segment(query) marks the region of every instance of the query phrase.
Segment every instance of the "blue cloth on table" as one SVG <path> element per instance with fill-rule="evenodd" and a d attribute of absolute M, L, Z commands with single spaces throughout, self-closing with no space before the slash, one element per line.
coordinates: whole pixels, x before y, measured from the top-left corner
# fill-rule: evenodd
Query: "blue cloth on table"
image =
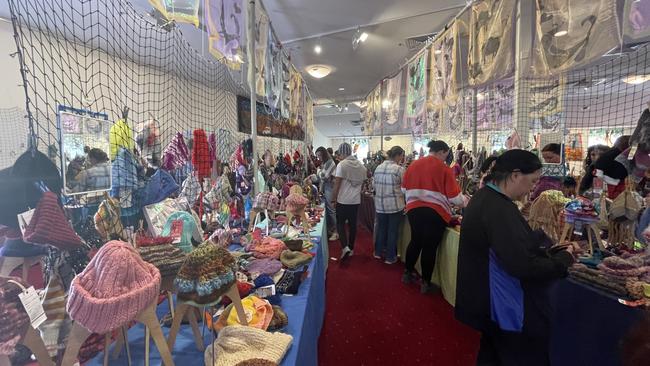
<path fill-rule="evenodd" d="M 281 365 L 286 366 L 310 366 L 318 364 L 318 340 L 324 319 L 325 307 L 325 264 L 329 258 L 325 255 L 327 251 L 321 243 L 327 246 L 327 236 L 312 238 L 315 245 L 312 250 L 316 255 L 309 265 L 309 276 L 303 282 L 296 296 L 282 296 L 282 307 L 288 316 L 289 322 L 283 332 L 293 336 L 293 341 Z M 175 347 L 171 350 L 174 361 L 179 365 L 202 365 L 204 356 L 195 346 L 190 325 L 182 325 L 177 337 Z M 132 365 L 136 366 L 144 365 L 144 326 L 138 323 L 128 331 Z M 161 364 L 161 359 L 159 353 L 153 341 L 151 341 L 150 356 L 150 365 Z M 85 364 L 89 366 L 102 365 L 103 361 L 103 353 L 101 353 Z M 157 311 L 159 320 L 169 311 L 166 301 L 158 306 Z M 324 218 L 312 231 L 312 235 L 324 233 Z M 118 359 L 113 363 L 123 365 L 127 364 L 126 350 L 123 350 Z M 206 329 L 203 339 L 206 346 L 212 342 L 212 336 L 210 331 Z M 169 333 L 169 328 L 163 327 L 163 332 L 166 338 Z M 112 352 L 114 344 L 108 350 Z"/>

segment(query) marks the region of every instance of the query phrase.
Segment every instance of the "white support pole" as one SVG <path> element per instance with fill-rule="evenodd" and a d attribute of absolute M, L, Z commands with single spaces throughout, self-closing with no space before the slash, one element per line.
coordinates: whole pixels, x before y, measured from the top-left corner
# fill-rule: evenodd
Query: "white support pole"
<path fill-rule="evenodd" d="M 253 195 L 254 197 L 257 193 L 258 166 L 257 153 L 257 136 L 256 89 L 256 60 L 255 48 L 256 28 L 256 18 L 255 14 L 256 0 L 249 0 L 248 5 L 247 43 L 248 65 L 248 80 L 250 92 L 251 135 L 252 145 L 253 182 L 254 182 L 252 189 Z"/>
<path fill-rule="evenodd" d="M 530 143 L 528 102 L 527 97 L 528 92 L 524 83 L 526 76 L 530 74 L 531 46 L 534 35 L 534 31 L 535 1 L 519 1 L 516 10 L 516 28 L 515 51 L 515 88 L 514 109 L 515 127 L 522 143 L 522 148 L 527 149 Z"/>

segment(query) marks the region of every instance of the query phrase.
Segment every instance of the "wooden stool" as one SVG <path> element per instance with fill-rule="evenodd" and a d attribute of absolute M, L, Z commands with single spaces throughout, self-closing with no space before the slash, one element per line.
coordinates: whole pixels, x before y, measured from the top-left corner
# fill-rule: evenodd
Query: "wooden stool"
<path fill-rule="evenodd" d="M 570 241 L 571 235 L 575 229 L 576 223 L 581 224 L 587 231 L 587 235 L 589 246 L 589 251 L 590 255 L 593 255 L 593 240 L 595 237 L 595 240 L 598 245 L 599 250 L 604 251 L 605 249 L 604 245 L 600 237 L 599 230 L 597 223 L 599 222 L 590 220 L 589 221 L 572 218 L 572 219 L 567 218 L 565 222 L 559 242 L 561 244 L 565 243 Z"/>
<path fill-rule="evenodd" d="M 197 350 L 204 351 L 203 338 L 199 330 L 195 313 L 193 308 L 201 308 L 195 304 L 179 301 L 175 310 L 173 321 L 167 341 L 169 349 L 173 349 L 180 326 L 184 315 L 189 310 L 188 316 L 190 324 L 191 324 Z M 230 298 L 236 310 L 241 324 L 244 325 L 248 325 L 247 320 L 241 301 L 237 287 L 235 282 L 227 291 L 224 295 Z M 220 302 L 221 298 L 212 303 Z"/>
<path fill-rule="evenodd" d="M 169 349 L 166 342 L 156 315 L 156 309 L 157 301 L 155 301 L 150 305 L 146 309 L 139 313 L 136 319 L 150 329 L 152 336 L 161 356 L 164 365 L 169 366 L 175 366 Z M 90 336 L 91 332 L 75 322 L 70 333 L 68 343 L 60 366 L 71 366 L 76 362 L 76 358 L 81 347 L 85 340 Z M 105 337 L 104 361 L 103 364 L 108 366 L 108 347 L 110 344 L 110 331 Z M 123 327 L 118 337 L 124 337 L 123 342 L 127 345 L 126 332 Z"/>
<path fill-rule="evenodd" d="M 33 257 L 0 257 L 0 276 L 6 277 L 10 275 L 14 270 L 20 266 L 22 266 L 22 280 L 27 282 L 29 270 L 32 266 L 40 261 L 41 256 L 35 256 Z"/>

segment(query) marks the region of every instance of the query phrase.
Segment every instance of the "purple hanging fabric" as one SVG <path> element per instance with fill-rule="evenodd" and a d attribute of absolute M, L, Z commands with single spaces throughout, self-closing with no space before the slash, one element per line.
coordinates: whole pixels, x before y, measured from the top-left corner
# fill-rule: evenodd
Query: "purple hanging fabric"
<path fill-rule="evenodd" d="M 162 168 L 169 171 L 174 170 L 182 166 L 190 160 L 189 150 L 184 140 L 182 133 L 178 132 L 169 144 L 165 149 L 163 153 Z"/>

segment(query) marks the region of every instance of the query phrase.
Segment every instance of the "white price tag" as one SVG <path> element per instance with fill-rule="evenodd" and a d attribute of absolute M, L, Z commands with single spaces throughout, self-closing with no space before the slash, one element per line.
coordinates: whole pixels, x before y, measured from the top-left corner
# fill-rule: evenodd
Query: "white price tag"
<path fill-rule="evenodd" d="M 24 235 L 26 227 L 28 226 L 34 213 L 35 209 L 31 209 L 31 210 L 18 214 L 17 217 L 19 225 L 19 227 L 23 235 Z"/>
<path fill-rule="evenodd" d="M 261 287 L 256 290 L 256 295 L 261 298 L 266 298 L 272 296 L 276 294 L 276 289 L 274 284 L 267 286 Z"/>
<path fill-rule="evenodd" d="M 42 305 L 41 300 L 33 286 L 28 287 L 30 288 L 25 289 L 22 293 L 18 295 L 30 319 L 32 327 L 36 329 L 47 319 Z"/>

